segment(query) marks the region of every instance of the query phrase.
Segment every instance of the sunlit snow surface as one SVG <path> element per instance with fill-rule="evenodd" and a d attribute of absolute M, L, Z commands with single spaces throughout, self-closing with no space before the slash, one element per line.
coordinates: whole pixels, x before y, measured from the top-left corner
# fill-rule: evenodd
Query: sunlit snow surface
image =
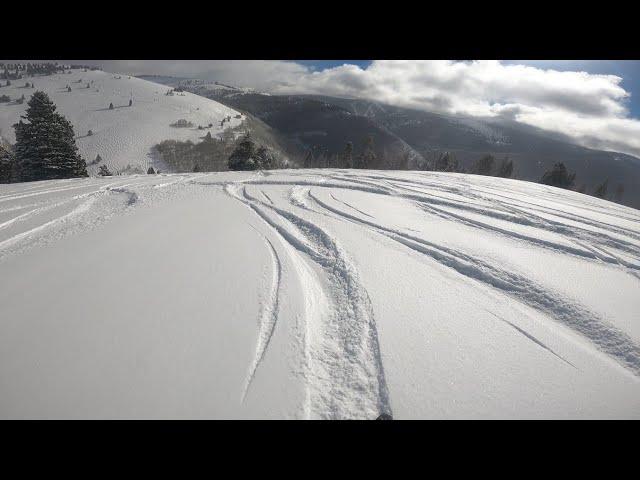
<path fill-rule="evenodd" d="M 375 418 L 384 411 L 397 418 L 640 418 L 640 211 L 580 194 L 525 182 L 459 174 L 328 170 L 299 170 L 271 172 L 153 175 L 66 180 L 0 185 L 0 418 Z"/>

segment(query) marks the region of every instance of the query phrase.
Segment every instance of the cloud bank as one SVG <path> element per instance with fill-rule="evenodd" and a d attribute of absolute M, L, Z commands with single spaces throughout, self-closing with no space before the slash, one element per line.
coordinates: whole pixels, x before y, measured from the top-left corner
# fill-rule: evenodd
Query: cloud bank
<path fill-rule="evenodd" d="M 444 113 L 494 117 L 501 116 L 544 129 L 559 132 L 569 136 L 585 146 L 620 151 L 640 156 L 640 121 L 629 116 L 627 104 L 630 95 L 620 84 L 623 78 L 612 75 L 598 75 L 585 72 L 562 72 L 521 65 L 505 65 L 498 61 L 457 62 L 453 61 L 374 61 L 368 68 L 362 69 L 353 65 L 346 65 L 318 72 L 305 72 L 284 86 L 271 88 L 276 93 L 312 93 L 368 99 L 400 106 Z"/>
<path fill-rule="evenodd" d="M 253 61 L 118 61 L 102 62 L 104 68 L 137 74 L 152 73 L 207 78 L 275 93 L 308 93 L 367 99 L 399 106 L 443 113 L 507 118 L 544 129 L 565 134 L 584 146 L 618 151 L 640 156 L 640 120 L 630 117 L 627 105 L 630 94 L 621 85 L 622 77 L 579 72 L 547 70 L 525 65 L 504 64 L 499 61 L 403 61 L 379 60 L 364 68 L 347 64 L 317 72 L 294 62 L 257 60 Z"/>

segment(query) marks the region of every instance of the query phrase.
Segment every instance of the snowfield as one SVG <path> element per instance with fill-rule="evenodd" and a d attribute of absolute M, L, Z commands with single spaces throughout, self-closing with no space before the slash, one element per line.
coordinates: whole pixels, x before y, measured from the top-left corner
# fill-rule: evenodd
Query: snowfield
<path fill-rule="evenodd" d="M 375 418 L 386 411 L 396 418 L 640 418 L 640 211 L 577 193 L 521 181 L 446 173 L 325 170 L 123 176 L 0 185 L 0 418 Z"/>
<path fill-rule="evenodd" d="M 215 137 L 227 128 L 238 126 L 243 118 L 235 118 L 238 112 L 212 100 L 186 92 L 166 96 L 169 87 L 126 75 L 96 71 L 70 70 L 70 74 L 28 77 L 12 81 L 12 85 L 0 87 L 0 95 L 7 95 L 13 100 L 9 103 L 0 103 L 0 135 L 11 143 L 15 142 L 14 125 L 26 111 L 28 100 L 35 91 L 41 90 L 47 93 L 58 109 L 73 125 L 79 151 L 87 163 L 87 169 L 90 175 L 96 174 L 101 164 L 106 164 L 112 172 L 138 168 L 145 174 L 150 165 L 164 172 L 171 171 L 152 151 L 152 147 L 165 140 L 193 141 L 197 142 L 209 132 Z M 170 126 L 181 119 L 191 122 L 193 126 L 185 128 L 178 128 Z M 220 121 L 230 115 L 232 119 L 221 127 Z M 99 154 L 104 162 L 97 164 L 92 163 Z M 26 96 L 23 105 L 15 102 L 22 95 Z M 25 82 L 34 83 L 35 88 L 24 88 Z M 114 104 L 114 110 L 109 109 L 110 102 Z M 199 124 L 207 128 L 198 130 Z M 92 135 L 88 136 L 88 130 L 92 130 Z M 73 90 L 68 92 L 67 85 Z"/>

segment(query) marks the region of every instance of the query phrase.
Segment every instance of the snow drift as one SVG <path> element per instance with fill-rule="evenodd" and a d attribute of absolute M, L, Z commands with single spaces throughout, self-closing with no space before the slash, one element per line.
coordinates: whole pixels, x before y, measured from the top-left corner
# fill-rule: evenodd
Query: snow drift
<path fill-rule="evenodd" d="M 445 173 L 324 170 L 273 171 L 269 172 L 156 175 L 50 181 L 0 186 L 0 391 L 0 418 L 374 418 L 386 412 L 397 418 L 640 418 L 640 214 L 637 210 L 573 192 L 516 180 Z"/>

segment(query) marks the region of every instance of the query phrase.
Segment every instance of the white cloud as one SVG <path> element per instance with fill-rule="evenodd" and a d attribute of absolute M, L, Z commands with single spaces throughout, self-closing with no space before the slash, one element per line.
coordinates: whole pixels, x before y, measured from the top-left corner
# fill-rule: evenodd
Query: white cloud
<path fill-rule="evenodd" d="M 272 91 L 282 93 L 312 93 L 369 99 L 395 105 L 438 112 L 479 116 L 503 116 L 544 129 L 561 132 L 588 146 L 616 150 L 640 156 L 640 120 L 630 118 L 626 104 L 630 94 L 621 87 L 622 78 L 612 75 L 597 75 L 584 72 L 563 72 L 522 65 L 505 65 L 498 61 L 457 62 L 453 61 L 374 61 L 368 68 L 363 69 L 353 65 L 346 65 L 318 72 L 305 71 L 287 85 L 276 87 Z"/>

